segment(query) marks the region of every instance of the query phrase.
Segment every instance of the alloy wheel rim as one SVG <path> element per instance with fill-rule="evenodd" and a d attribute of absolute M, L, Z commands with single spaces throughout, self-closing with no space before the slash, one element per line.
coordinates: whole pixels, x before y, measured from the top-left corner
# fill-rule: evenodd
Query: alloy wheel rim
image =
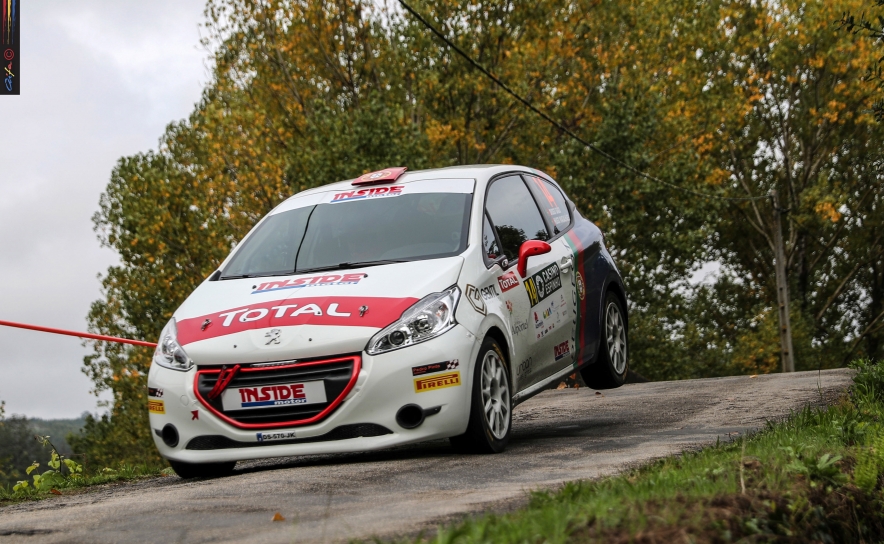
<path fill-rule="evenodd" d="M 608 306 L 606 312 L 606 334 L 609 359 L 616 373 L 621 374 L 625 371 L 627 355 L 626 331 L 620 311 L 616 304 L 612 302 Z"/>
<path fill-rule="evenodd" d="M 510 405 L 509 388 L 505 368 L 502 361 L 494 350 L 487 352 L 482 362 L 481 377 L 481 389 L 484 415 L 487 426 L 496 439 L 501 439 L 506 436 L 510 422 Z"/>

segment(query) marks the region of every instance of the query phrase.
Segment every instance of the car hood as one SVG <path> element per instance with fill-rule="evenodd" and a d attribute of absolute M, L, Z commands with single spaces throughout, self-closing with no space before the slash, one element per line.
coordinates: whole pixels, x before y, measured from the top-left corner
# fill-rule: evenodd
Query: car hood
<path fill-rule="evenodd" d="M 362 351 L 375 333 L 400 317 L 403 311 L 428 294 L 441 291 L 456 283 L 463 264 L 462 257 L 446 258 L 290 276 L 207 281 L 199 286 L 175 313 L 179 342 L 197 365 L 268 362 L 337 355 Z"/>

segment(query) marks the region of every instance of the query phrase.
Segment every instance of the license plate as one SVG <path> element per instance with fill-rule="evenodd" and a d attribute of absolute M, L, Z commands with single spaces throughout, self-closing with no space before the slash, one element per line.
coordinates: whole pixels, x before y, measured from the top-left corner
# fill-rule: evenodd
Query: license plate
<path fill-rule="evenodd" d="M 323 380 L 315 381 L 252 387 L 226 389 L 221 395 L 223 410 L 238 410 L 268 408 L 283 406 L 322 403 L 327 401 Z"/>

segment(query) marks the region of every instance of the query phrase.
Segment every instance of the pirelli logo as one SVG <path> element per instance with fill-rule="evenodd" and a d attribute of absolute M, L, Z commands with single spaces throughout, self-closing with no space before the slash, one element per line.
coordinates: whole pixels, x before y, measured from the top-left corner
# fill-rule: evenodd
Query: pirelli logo
<path fill-rule="evenodd" d="M 419 393 L 439 389 L 461 385 L 460 371 L 451 372 L 423 378 L 414 378 L 415 393 Z"/>
<path fill-rule="evenodd" d="M 165 414 L 164 401 L 160 400 L 148 400 L 148 408 L 150 413 L 161 414 Z"/>

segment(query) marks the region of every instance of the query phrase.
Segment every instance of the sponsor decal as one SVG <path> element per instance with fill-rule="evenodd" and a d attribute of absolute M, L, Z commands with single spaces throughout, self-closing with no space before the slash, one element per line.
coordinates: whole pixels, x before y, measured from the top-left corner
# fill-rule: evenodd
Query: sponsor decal
<path fill-rule="evenodd" d="M 148 394 L 150 397 L 161 398 L 163 397 L 164 390 L 161 388 L 148 387 Z"/>
<path fill-rule="evenodd" d="M 418 301 L 413 298 L 346 297 L 303 297 L 294 299 L 263 302 L 206 315 L 178 320 L 178 339 L 182 346 L 196 341 L 257 329 L 268 329 L 299 325 L 356 326 L 382 328 L 399 318 L 404 310 Z M 201 325 L 207 318 L 213 320 L 213 326 L 201 331 Z M 370 304 L 372 309 L 368 312 L 362 311 L 361 306 L 367 309 Z"/>
<path fill-rule="evenodd" d="M 461 386 L 460 371 L 455 371 L 447 373 L 436 375 L 424 378 L 415 378 L 414 383 L 415 393 L 420 393 L 445 388 L 457 386 Z"/>
<path fill-rule="evenodd" d="M 402 194 L 403 186 L 393 186 L 389 187 L 379 187 L 362 189 L 358 190 L 335 193 L 332 198 L 331 202 L 334 203 L 373 198 L 398 196 Z"/>
<path fill-rule="evenodd" d="M 555 329 L 555 323 L 543 319 L 543 310 L 533 311 L 535 325 L 536 339 L 542 338 Z"/>
<path fill-rule="evenodd" d="M 390 176 L 391 172 L 388 170 L 374 172 L 358 177 L 359 181 L 373 181 Z"/>
<path fill-rule="evenodd" d="M 493 284 L 482 288 L 480 290 L 483 299 L 490 300 L 500 295 Z"/>
<path fill-rule="evenodd" d="M 554 355 L 556 361 L 560 360 L 566 356 L 570 354 L 569 340 L 568 342 L 567 340 L 555 346 L 554 347 Z"/>
<path fill-rule="evenodd" d="M 583 278 L 580 272 L 578 270 L 576 273 L 576 288 L 580 301 L 584 300 L 585 296 L 585 286 Z"/>
<path fill-rule="evenodd" d="M 497 280 L 502 292 L 505 292 L 519 285 L 519 280 L 514 272 L 510 271 L 502 276 L 498 277 Z"/>
<path fill-rule="evenodd" d="M 547 210 L 549 215 L 553 220 L 555 225 L 569 222 L 569 216 L 566 209 L 563 211 L 557 204 L 546 183 L 546 182 L 537 177 L 531 176 L 532 179 L 538 188 L 545 196 L 548 204 Z"/>
<path fill-rule="evenodd" d="M 530 304 L 533 308 L 556 291 L 562 286 L 559 268 L 556 263 L 552 263 L 524 281 L 524 285 L 528 294 Z"/>
<path fill-rule="evenodd" d="M 150 413 L 161 414 L 165 414 L 164 401 L 160 400 L 148 400 L 148 409 Z"/>
<path fill-rule="evenodd" d="M 318 380 L 307 382 L 228 389 L 221 394 L 224 411 L 262 408 L 291 405 L 322 403 L 327 402 L 324 381 Z"/>
<path fill-rule="evenodd" d="M 467 284 L 465 292 L 465 296 L 475 310 L 481 314 L 486 316 L 486 304 L 485 306 L 484 298 L 479 289 L 472 285 Z"/>
<path fill-rule="evenodd" d="M 530 373 L 533 361 L 534 360 L 530 357 L 521 362 L 517 368 L 517 377 L 523 377 L 529 373 Z"/>
<path fill-rule="evenodd" d="M 394 181 L 404 173 L 407 169 L 407 167 L 397 167 L 393 168 L 389 168 L 381 171 L 372 172 L 365 174 L 354 180 L 353 185 L 356 185 L 372 183 L 380 181 Z"/>
<path fill-rule="evenodd" d="M 511 301 L 507 300 L 505 303 L 505 304 L 510 315 L 512 315 L 513 309 L 513 305 Z"/>
<path fill-rule="evenodd" d="M 451 361 L 435 363 L 413 367 L 412 368 L 412 375 L 416 376 L 440 372 L 459 368 L 459 359 L 455 359 Z"/>
<path fill-rule="evenodd" d="M 556 309 L 556 323 L 561 324 L 562 320 L 567 318 L 567 305 L 565 297 L 563 293 L 560 293 L 560 302 Z"/>
<path fill-rule="evenodd" d="M 561 302 L 557 307 L 556 301 L 550 301 L 541 307 L 538 307 L 534 313 L 535 317 L 535 328 L 547 327 L 546 332 L 555 328 L 555 326 L 561 324 L 563 317 L 566 317 L 566 306 L 563 296 Z"/>
<path fill-rule="evenodd" d="M 353 273 L 349 274 L 338 274 L 311 276 L 300 278 L 289 279 L 266 282 L 259 284 L 251 294 L 256 294 L 281 290 L 296 289 L 337 285 L 355 285 L 367 275 L 363 273 Z"/>
<path fill-rule="evenodd" d="M 554 198 L 547 188 L 544 181 L 539 178 L 535 176 L 530 176 L 536 185 L 545 196 L 551 209 L 549 210 L 552 214 L 552 208 L 558 209 Z"/>
<path fill-rule="evenodd" d="M 514 337 L 528 330 L 528 320 L 518 321 L 514 322 L 511 328 L 511 331 Z"/>
<path fill-rule="evenodd" d="M 260 442 L 293 439 L 296 438 L 296 433 L 293 431 L 287 431 L 289 432 L 266 433 L 260 432 L 256 433 L 256 441 Z"/>
<path fill-rule="evenodd" d="M 199 410 L 192 410 L 191 412 L 192 416 L 192 420 L 199 420 Z"/>

